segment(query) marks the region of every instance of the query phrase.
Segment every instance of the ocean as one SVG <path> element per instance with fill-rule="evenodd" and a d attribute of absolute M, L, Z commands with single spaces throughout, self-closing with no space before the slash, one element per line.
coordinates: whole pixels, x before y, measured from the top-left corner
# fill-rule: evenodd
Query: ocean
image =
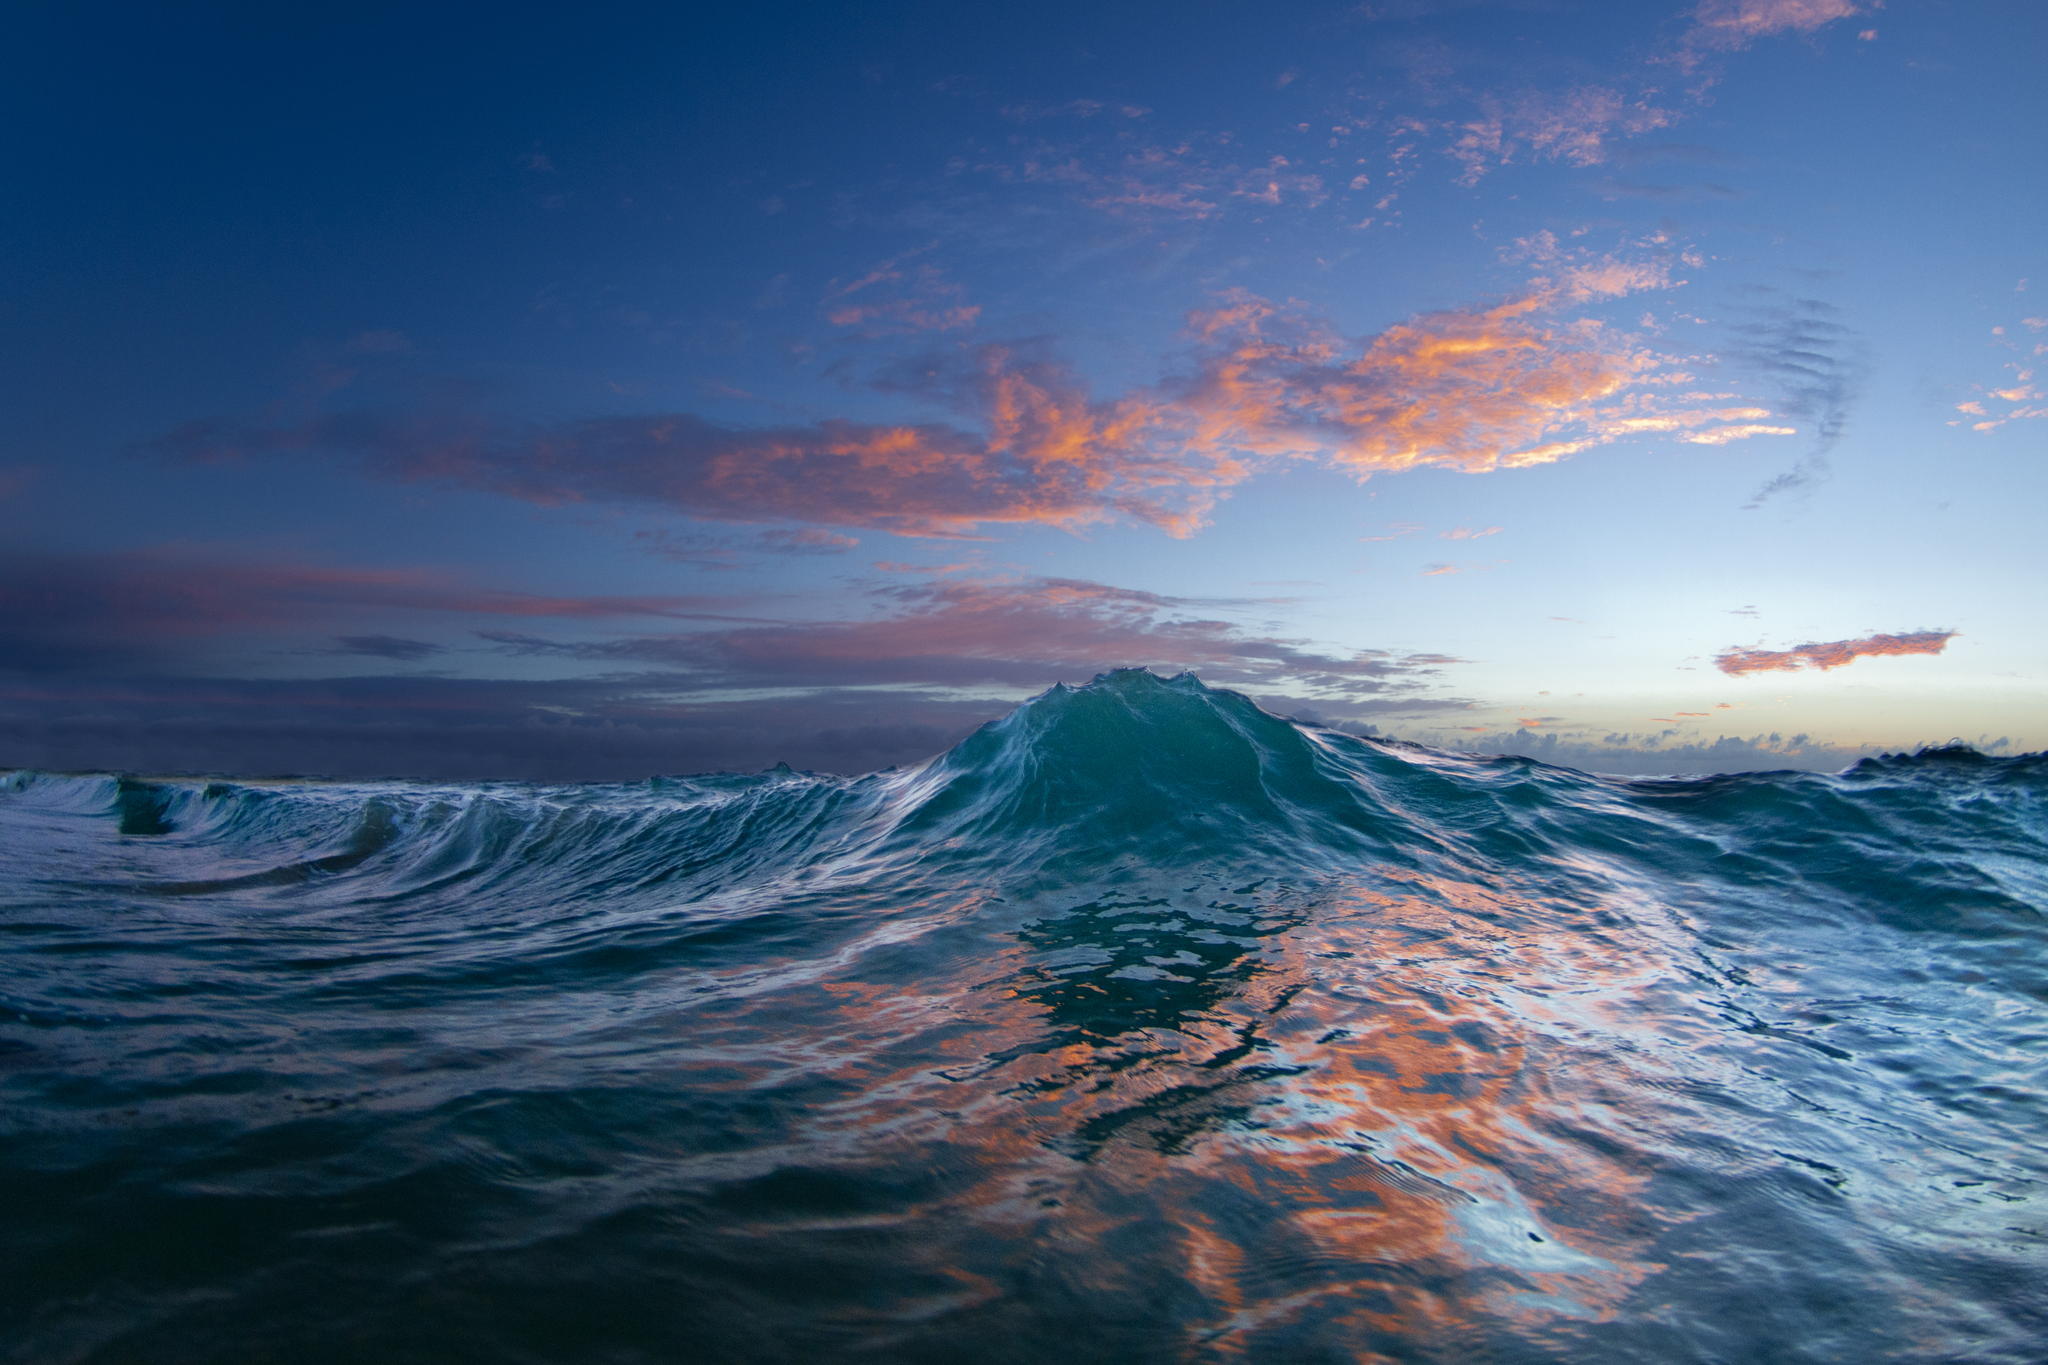
<path fill-rule="evenodd" d="M 2040 1362 L 2048 1349 L 2048 758 L 1936 749 L 1847 769 L 1636 781 L 1355 737 L 1274 717 L 1235 693 L 1128 669 L 1042 695 L 923 765 L 850 779 L 785 770 L 576 787 L 0 774 L 0 1359 L 21 1362 L 1264 1362 Z"/>

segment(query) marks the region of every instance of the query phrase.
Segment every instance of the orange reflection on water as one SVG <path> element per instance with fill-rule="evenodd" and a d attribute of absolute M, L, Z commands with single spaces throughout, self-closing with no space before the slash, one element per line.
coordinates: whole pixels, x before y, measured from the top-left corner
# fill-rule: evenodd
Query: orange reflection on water
<path fill-rule="evenodd" d="M 1387 868 L 1373 882 L 1290 904 L 1174 892 L 1018 913 L 1009 928 L 961 935 L 945 969 L 906 974 L 894 940 L 840 958 L 835 970 L 746 1000 L 724 1023 L 765 1043 L 726 1083 L 746 1087 L 804 1084 L 818 1095 L 784 1143 L 760 1157 L 872 1172 L 908 1196 L 866 1229 L 937 1288 L 860 1308 L 861 1321 L 953 1318 L 980 1331 L 1022 1330 L 1048 1308 L 1115 1316 L 1117 1303 L 1148 1304 L 1199 1355 L 1339 1350 L 1351 1359 L 1404 1358 L 1416 1342 L 1482 1341 L 1491 1323 L 1530 1328 L 1608 1315 L 1655 1266 L 1644 1253 L 1662 1214 L 1644 1205 L 1644 1176 L 1573 1134 L 1611 1130 L 1632 1069 L 1658 1064 L 1635 1054 L 1672 961 L 1623 907 L 1523 901 L 1477 885 Z M 789 1018 L 802 1018 L 802 1047 L 791 1050 Z"/>

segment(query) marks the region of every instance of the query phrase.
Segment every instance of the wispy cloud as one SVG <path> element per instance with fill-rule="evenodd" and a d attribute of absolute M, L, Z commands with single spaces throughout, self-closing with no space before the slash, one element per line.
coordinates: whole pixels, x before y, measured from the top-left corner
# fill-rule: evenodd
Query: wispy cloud
<path fill-rule="evenodd" d="M 1879 7 L 1881 0 L 1858 4 L 1858 0 L 1704 0 L 1691 13 L 1692 23 L 1683 40 L 1691 47 L 1730 50 L 1742 48 L 1761 38 L 1784 34 L 1811 33 L 1827 25 Z"/>
<path fill-rule="evenodd" d="M 1024 101 L 1003 105 L 999 111 L 1001 116 L 1014 122 L 1028 123 L 1061 118 L 1089 119 L 1105 116 L 1127 119 L 1141 119 L 1152 113 L 1149 108 L 1137 104 L 1089 98 L 1077 98 L 1058 103 Z"/>
<path fill-rule="evenodd" d="M 1169 139 L 1128 124 L 1104 125 L 1056 136 L 1019 135 L 951 165 L 952 174 L 984 177 L 1017 190 L 1031 189 L 1135 225 L 1158 225 L 1220 219 L 1235 213 L 1264 218 L 1277 210 L 1313 210 L 1339 196 L 1334 162 L 1290 141 L 1253 154 L 1236 134 L 1190 130 Z"/>
<path fill-rule="evenodd" d="M 832 281 L 821 303 L 826 321 L 870 337 L 910 332 L 941 332 L 973 326 L 980 314 L 980 306 L 965 302 L 965 289 L 931 261 L 918 259 L 931 250 L 929 245 L 899 254 L 850 279 Z"/>
<path fill-rule="evenodd" d="M 1626 159 L 1630 141 L 1677 125 L 1705 104 L 1706 92 L 1719 79 L 1716 63 L 1760 40 L 1780 35 L 1813 33 L 1836 21 L 1878 7 L 1876 0 L 1703 0 L 1686 14 L 1683 29 L 1638 61 L 1611 67 L 1597 80 L 1576 79 L 1547 82 L 1539 77 L 1504 78 L 1496 69 L 1461 77 L 1457 53 L 1446 45 L 1415 41 L 1390 48 L 1409 76 L 1409 100 L 1398 104 L 1376 94 L 1341 120 L 1348 130 L 1376 128 L 1383 138 L 1376 181 L 1384 193 L 1376 206 L 1382 219 L 1391 217 L 1392 196 L 1416 174 L 1415 153 L 1432 150 L 1450 159 L 1460 182 L 1469 185 L 1505 166 L 1550 163 L 1586 169 Z M 1610 197 L 1727 198 L 1738 192 L 1720 184 L 1660 185 L 1613 177 L 1599 182 L 1598 191 Z M 1673 67 L 1692 79 L 1687 90 L 1669 89 Z"/>
<path fill-rule="evenodd" d="M 1778 411 L 1802 422 L 1811 434 L 1810 446 L 1795 467 L 1762 485 L 1745 506 L 1753 510 L 1779 494 L 1811 488 L 1830 473 L 1829 456 L 1846 429 L 1866 365 L 1855 333 L 1840 320 L 1840 310 L 1826 301 L 1803 297 L 1772 303 L 1735 328 L 1736 343 L 1724 353 L 1726 359 L 1778 389 Z"/>
<path fill-rule="evenodd" d="M 1860 638 L 1801 644 L 1783 650 L 1731 647 L 1716 655 L 1714 663 L 1721 672 L 1734 676 L 1773 671 L 1795 671 L 1809 667 L 1823 671 L 1841 667 L 1866 657 L 1940 654 L 1958 632 L 1951 630 L 1923 630 L 1899 633 L 1882 633 Z"/>
<path fill-rule="evenodd" d="M 1677 120 L 1676 112 L 1653 103 L 1649 92 L 1602 85 L 1583 85 L 1560 91 L 1528 90 L 1513 96 L 1484 95 L 1479 115 L 1456 128 L 1447 153 L 1462 166 L 1461 183 L 1474 184 L 1491 169 L 1520 161 L 1555 161 L 1578 167 L 1596 166 L 1608 158 L 1611 141 L 1663 129 Z"/>
<path fill-rule="evenodd" d="M 773 529 L 746 536 L 699 531 L 679 531 L 665 528 L 635 532 L 634 541 L 650 553 L 670 561 L 720 571 L 740 570 L 758 555 L 810 557 L 844 554 L 860 544 L 857 538 L 814 527 Z"/>
<path fill-rule="evenodd" d="M 345 635 L 335 637 L 336 648 L 332 652 L 403 662 L 418 661 L 441 651 L 442 646 L 432 642 L 387 635 Z"/>

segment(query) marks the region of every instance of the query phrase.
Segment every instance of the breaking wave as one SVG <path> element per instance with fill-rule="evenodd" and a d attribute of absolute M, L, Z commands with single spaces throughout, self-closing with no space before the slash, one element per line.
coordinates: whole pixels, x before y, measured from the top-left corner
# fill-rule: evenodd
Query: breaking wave
<path fill-rule="evenodd" d="M 1330 1360 L 1469 1361 L 2034 1360 L 2048 1333 L 2048 1098 L 2048 760 L 1947 749 L 1865 761 L 1846 771 L 1638 781 L 1353 737 L 1272 717 L 1239 695 L 1131 669 L 1044 694 L 919 767 L 849 779 L 781 770 L 599 786 L 204 781 L 0 774 L 0 1297 L 14 1361 Z"/>

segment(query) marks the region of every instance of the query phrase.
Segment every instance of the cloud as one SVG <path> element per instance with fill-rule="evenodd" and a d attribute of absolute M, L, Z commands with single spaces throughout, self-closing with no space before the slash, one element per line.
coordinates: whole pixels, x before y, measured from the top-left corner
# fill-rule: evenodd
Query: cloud
<path fill-rule="evenodd" d="M 973 326 L 980 314 L 980 306 L 964 303 L 965 289 L 933 264 L 914 259 L 932 249 L 927 245 L 892 257 L 851 280 L 835 280 L 827 290 L 822 305 L 826 319 L 835 326 L 858 329 L 863 336 L 874 337 L 918 331 L 945 331 Z"/>
<path fill-rule="evenodd" d="M 291 634 L 367 613 L 419 612 L 471 617 L 598 621 L 640 617 L 707 622 L 757 620 L 733 610 L 746 598 L 704 595 L 563 596 L 481 589 L 446 571 L 424 568 L 379 568 L 210 558 L 169 548 L 108 555 L 83 555 L 16 551 L 0 554 L 0 671 L 76 671 L 188 652 L 204 641 L 228 637 Z M 358 633 L 343 640 L 388 641 L 394 637 Z"/>
<path fill-rule="evenodd" d="M 953 346 L 889 365 L 873 387 L 953 411 L 959 420 L 885 423 L 831 419 L 789 426 L 728 426 L 690 413 L 658 413 L 522 426 L 469 413 L 349 411 L 273 426 L 217 418 L 189 423 L 153 443 L 158 453 L 198 462 L 297 452 L 350 458 L 375 475 L 502 494 L 545 505 L 594 501 L 654 506 L 702 520 L 871 528 L 914 536 L 974 536 L 994 526 L 1032 524 L 1070 529 L 1125 518 L 1187 536 L 1231 488 L 1282 460 L 1317 460 L 1359 478 L 1425 467 L 1476 473 L 1549 463 L 1595 447 L 1650 434 L 1703 445 L 1789 431 L 1765 408 L 1671 390 L 1689 378 L 1673 359 L 1577 310 L 1580 305 L 1668 284 L 1663 269 L 1605 257 L 1557 255 L 1524 291 L 1495 304 L 1424 312 L 1368 338 L 1345 338 L 1303 310 L 1239 293 L 1189 318 L 1194 344 L 1187 370 L 1111 398 L 1098 397 L 1041 342 Z M 721 547 L 679 546 L 678 553 L 716 560 Z"/>
<path fill-rule="evenodd" d="M 1440 533 L 1439 538 L 1449 540 L 1468 540 L 1488 537 L 1499 533 L 1504 529 L 1497 526 L 1478 528 L 1457 527 Z"/>
<path fill-rule="evenodd" d="M 1230 133 L 1193 133 L 1168 141 L 1149 139 L 1127 126 L 1081 130 L 1061 140 L 1019 136 L 951 167 L 955 174 L 972 173 L 1011 187 L 1031 187 L 1126 223 L 1147 227 L 1220 219 L 1237 212 L 1263 218 L 1277 209 L 1314 209 L 1332 199 L 1332 188 L 1310 158 L 1276 151 L 1249 157 L 1242 139 Z"/>
<path fill-rule="evenodd" d="M 1387 133 L 1383 182 L 1398 185 L 1414 173 L 1409 159 L 1418 146 L 1434 145 L 1459 167 L 1458 181 L 1469 186 L 1501 166 L 1550 162 L 1584 168 L 1627 159 L 1626 140 L 1672 127 L 1701 104 L 1716 75 L 1700 69 L 1711 60 L 1773 35 L 1813 32 L 1831 23 L 1877 6 L 1849 0 L 1704 0 L 1689 12 L 1685 30 L 1635 70 L 1619 70 L 1600 81 L 1551 86 L 1527 84 L 1517 88 L 1489 71 L 1487 80 L 1461 83 L 1453 79 L 1454 59 L 1441 45 L 1407 46 L 1411 80 L 1422 109 L 1457 109 L 1450 116 L 1397 115 L 1385 108 L 1354 113 L 1348 122 L 1359 126 L 1380 125 Z M 1696 198 L 1735 196 L 1727 185 L 1645 185 L 1615 178 L 1601 181 L 1596 189 L 1609 197 Z M 1692 90 L 1668 92 L 1656 68 L 1673 64 L 1696 78 Z M 1384 195 L 1374 207 L 1384 211 L 1392 201 Z"/>
<path fill-rule="evenodd" d="M 882 560 L 872 562 L 870 567 L 883 573 L 910 574 L 946 575 L 974 570 L 983 566 L 971 561 L 959 561 L 943 563 L 918 563 Z"/>
<path fill-rule="evenodd" d="M 1463 166 L 1460 183 L 1475 184 L 1488 170 L 1520 160 L 1560 161 L 1576 167 L 1596 166 L 1607 159 L 1611 139 L 1640 135 L 1670 126 L 1678 116 L 1672 111 L 1652 104 L 1648 94 L 1607 86 L 1585 85 L 1561 91 L 1527 90 L 1511 97 L 1481 96 L 1481 113 L 1460 126 L 1446 151 Z"/>
<path fill-rule="evenodd" d="M 1803 422 L 1813 435 L 1807 452 L 1794 468 L 1769 480 L 1744 505 L 1751 510 L 1781 493 L 1810 488 L 1830 474 L 1829 455 L 1843 435 L 1866 368 L 1855 333 L 1839 320 L 1841 310 L 1823 300 L 1796 298 L 1764 308 L 1734 329 L 1736 344 L 1723 352 L 1727 361 L 1760 377 L 1778 390 L 1778 411 Z"/>
<path fill-rule="evenodd" d="M 762 555 L 808 557 L 844 554 L 860 544 L 857 538 L 815 528 L 765 530 L 749 537 L 663 529 L 634 532 L 634 541 L 649 552 L 670 561 L 715 570 L 736 570 L 745 566 L 747 555 Z"/>
<path fill-rule="evenodd" d="M 1714 406 L 1663 391 L 1687 378 L 1671 359 L 1591 318 L 1570 316 L 1569 303 L 1653 286 L 1654 273 L 1580 265 L 1537 280 L 1528 291 L 1495 305 L 1422 314 L 1362 342 L 1349 342 L 1297 312 L 1247 296 L 1194 319 L 1195 330 L 1210 344 L 1198 378 L 1181 393 L 1181 410 L 1195 420 L 1189 442 L 1196 450 L 1318 457 L 1358 477 L 1430 466 L 1474 473 L 1544 464 L 1634 436 L 1668 434 L 1699 444 L 1791 430 L 1760 422 L 1770 411 L 1752 406 Z"/>
<path fill-rule="evenodd" d="M 1208 681 L 1245 688 L 1279 711 L 1341 722 L 1463 709 L 1471 703 L 1438 690 L 1442 670 L 1460 661 L 1441 653 L 1329 649 L 1224 618 L 1271 603 L 1181 598 L 1069 578 L 950 579 L 870 588 L 868 618 L 761 622 L 597 639 L 556 639 L 525 629 L 477 629 L 468 648 L 439 650 L 464 666 L 431 676 L 225 678 L 204 669 L 210 655 L 186 637 L 159 642 L 180 648 L 108 651 L 58 670 L 25 666 L 11 637 L 0 674 L 0 763 L 62 767 L 564 779 L 640 777 L 652 772 L 761 767 L 777 759 L 848 772 L 926 757 L 1053 680 L 1080 682 L 1117 663 L 1198 669 Z M 371 633 L 335 636 L 339 651 L 290 651 L 288 658 L 342 652 L 408 664 L 437 651 L 429 640 Z M 457 676 L 494 653 L 591 668 L 589 675 L 538 679 Z M 274 635 L 305 624 L 275 619 L 266 605 L 258 613 Z M 86 634 L 109 629 L 105 609 Z"/>
<path fill-rule="evenodd" d="M 1473 738 L 1457 731 L 1429 734 L 1425 741 L 1475 753 L 1516 755 L 1599 773 L 1651 776 L 1796 769 L 1829 772 L 1840 771 L 1862 758 L 1884 751 L 1876 746 L 1847 747 L 1827 744 L 1802 733 L 1789 736 L 1777 733 L 1673 741 L 1676 730 L 1642 733 L 1618 732 L 1595 737 L 1579 733 L 1517 728 Z"/>
<path fill-rule="evenodd" d="M 1911 632 L 1877 634 L 1861 638 L 1797 645 L 1785 650 L 1732 647 L 1715 656 L 1715 666 L 1725 673 L 1734 676 L 1767 671 L 1795 671 L 1808 667 L 1825 670 L 1841 667 L 1863 657 L 1940 654 L 1958 632 L 1951 630 L 1924 630 Z"/>
<path fill-rule="evenodd" d="M 346 635 L 334 637 L 338 648 L 333 652 L 400 661 L 416 661 L 441 651 L 442 646 L 429 642 L 386 635 Z"/>
<path fill-rule="evenodd" d="M 420 675 L 267 679 L 141 674 L 39 687 L 0 677 L 0 765 L 50 769 L 244 775 L 316 774 L 347 778 L 402 777 L 448 780 L 620 781 L 664 774 L 759 770 L 779 760 L 817 770 L 856 773 L 928 758 L 1008 709 L 1008 700 L 943 696 L 915 689 L 829 689 L 792 697 L 713 699 L 682 694 L 658 677 L 546 680 L 481 679 Z"/>
<path fill-rule="evenodd" d="M 2048 341 L 2009 340 L 2009 329 L 2003 325 L 1991 328 L 1996 346 L 2022 354 L 2022 360 L 2005 363 L 2012 378 L 1999 387 L 1972 386 L 1978 396 L 1953 405 L 1961 417 L 1948 421 L 1951 426 L 1968 425 L 1973 431 L 1990 432 L 2012 421 L 2048 418 L 2048 397 L 2035 381 L 2040 358 L 2048 357 Z M 2048 327 L 2048 318 L 2028 317 L 2021 320 L 2021 326 L 2038 333 Z"/>
<path fill-rule="evenodd" d="M 1264 605 L 1245 601 L 1208 602 L 1065 578 L 946 578 L 940 581 L 887 586 L 872 590 L 881 614 L 862 620 L 812 620 L 590 641 L 559 641 L 520 632 L 489 631 L 481 637 L 509 653 L 604 663 L 649 665 L 679 670 L 697 687 L 722 689 L 878 685 L 1042 687 L 1056 680 L 1082 682 L 1108 667 L 1127 664 L 1194 670 L 1211 682 L 1260 688 L 1336 705 L 1370 699 L 1387 701 L 1423 691 L 1453 659 L 1440 654 L 1321 650 L 1304 641 L 1251 630 L 1204 612 Z"/>
<path fill-rule="evenodd" d="M 1128 119 L 1140 119 L 1149 115 L 1151 110 L 1143 106 L 1122 102 L 1114 102 L 1088 98 L 1077 98 L 1056 104 L 1027 101 L 1005 105 L 998 111 L 1002 117 L 1014 122 L 1027 123 L 1050 119 L 1066 118 L 1089 119 L 1105 114 Z"/>
<path fill-rule="evenodd" d="M 1809 33 L 1834 22 L 1875 8 L 1876 4 L 1860 4 L 1855 0 L 1705 0 L 1691 12 L 1692 24 L 1685 38 L 1691 46 L 1729 50 L 1744 48 L 1759 38 L 1789 33 Z"/>

